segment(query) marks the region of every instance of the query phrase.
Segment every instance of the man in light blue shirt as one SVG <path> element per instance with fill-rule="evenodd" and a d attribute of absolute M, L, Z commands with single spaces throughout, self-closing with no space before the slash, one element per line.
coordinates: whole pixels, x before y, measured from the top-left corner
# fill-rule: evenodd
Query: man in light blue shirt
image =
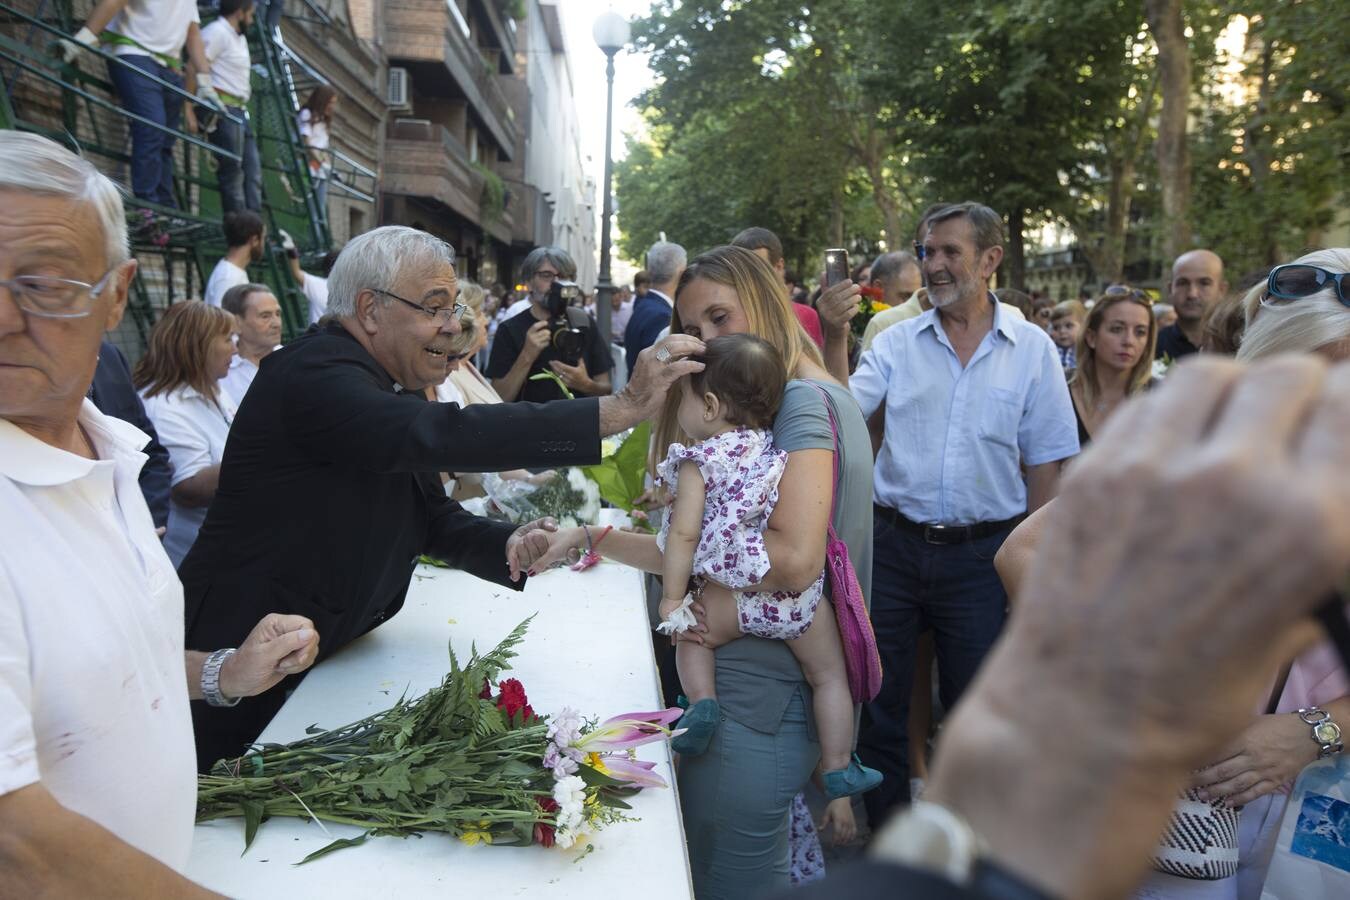
<path fill-rule="evenodd" d="M 993 556 L 1018 520 L 1054 496 L 1061 463 L 1079 451 L 1074 414 L 1056 348 L 1043 329 L 1005 314 L 987 287 L 1003 256 L 1001 217 L 985 206 L 966 202 L 942 209 L 928 216 L 922 263 L 932 309 L 883 331 L 864 354 L 849 387 L 869 419 L 884 404 L 886 429 L 874 473 L 875 523 L 872 619 L 883 664 L 883 690 L 865 709 L 859 751 L 864 763 L 884 772 L 883 785 L 864 798 L 874 828 L 898 804 L 908 800 L 907 721 L 917 637 L 925 627 L 933 630 L 939 670 L 939 692 L 945 709 L 954 705 L 1003 627 L 1008 599 L 993 567 Z"/>

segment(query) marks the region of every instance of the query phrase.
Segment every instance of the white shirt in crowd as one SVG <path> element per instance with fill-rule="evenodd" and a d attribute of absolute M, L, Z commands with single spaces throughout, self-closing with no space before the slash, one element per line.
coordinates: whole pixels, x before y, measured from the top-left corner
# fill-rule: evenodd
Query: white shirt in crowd
<path fill-rule="evenodd" d="M 531 303 L 529 294 L 526 294 L 523 298 L 516 301 L 507 308 L 505 314 L 500 320 L 503 321 L 510 319 L 529 308 Z"/>
<path fill-rule="evenodd" d="M 319 150 L 327 150 L 330 140 L 328 123 L 324 121 L 315 121 L 312 112 L 308 109 L 302 109 L 298 116 L 298 129 L 303 142 L 308 147 Z M 326 177 L 331 168 L 331 162 L 326 154 L 320 154 L 322 162 L 317 167 L 314 161 L 310 160 L 310 168 L 316 177 Z"/>
<path fill-rule="evenodd" d="M 184 668 L 184 592 L 158 538 L 138 482 L 148 436 L 129 424 L 103 415 L 86 399 L 78 417 L 100 459 L 89 460 L 45 444 L 8 421 L 0 420 L 0 581 L 0 796 L 40 781 L 58 802 L 177 871 L 186 867 L 192 839 L 196 789 L 195 756 Z"/>
<path fill-rule="evenodd" d="M 109 22 L 107 29 L 136 42 L 137 46 L 114 43 L 107 48 L 118 56 L 145 55 L 146 51 L 174 58 L 179 58 L 185 44 L 189 25 L 200 20 L 197 5 L 193 0 L 129 0 L 125 7 Z"/>
<path fill-rule="evenodd" d="M 142 396 L 147 415 L 155 427 L 160 443 L 169 451 L 173 470 L 172 482 L 175 486 L 206 468 L 220 463 L 236 408 L 233 396 L 218 389 L 216 401 L 203 396 L 193 388 L 186 386 L 150 397 Z M 179 566 L 194 542 L 208 508 L 183 506 L 171 498 L 169 521 L 163 544 L 175 568 Z"/>
<path fill-rule="evenodd" d="M 617 343 L 622 343 L 626 327 L 632 313 L 634 302 L 631 298 L 621 304 L 619 310 L 611 310 L 611 332 Z"/>
<path fill-rule="evenodd" d="M 215 20 L 201 30 L 206 57 L 209 63 L 214 87 L 240 98 L 246 103 L 250 96 L 250 86 L 251 62 L 246 37 L 222 17 Z"/>
<path fill-rule="evenodd" d="M 310 325 L 316 323 L 327 312 L 328 296 L 327 279 L 306 272 L 300 289 L 308 301 Z"/>
<path fill-rule="evenodd" d="M 217 384 L 228 394 L 236 410 L 241 403 L 248 389 L 259 371 L 259 365 L 237 353 L 232 357 L 228 373 Z M 273 351 L 281 349 L 281 344 L 274 346 Z"/>
<path fill-rule="evenodd" d="M 248 283 L 249 279 L 246 271 L 222 257 L 214 268 L 205 288 L 203 299 L 208 305 L 219 307 L 226 292 L 233 286 Z"/>

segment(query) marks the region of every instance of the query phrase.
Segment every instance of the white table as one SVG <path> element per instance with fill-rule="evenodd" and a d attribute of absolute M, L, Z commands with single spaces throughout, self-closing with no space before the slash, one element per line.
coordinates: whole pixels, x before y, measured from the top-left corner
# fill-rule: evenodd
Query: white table
<path fill-rule="evenodd" d="M 474 641 L 483 652 L 498 644 L 522 619 L 537 612 L 508 677 L 520 678 L 536 711 L 555 713 L 565 705 L 598 717 L 662 708 L 640 574 L 634 569 L 606 562 L 586 572 L 553 571 L 531 580 L 523 595 L 456 571 L 419 567 L 402 611 L 313 670 L 263 733 L 263 741 L 290 741 L 302 737 L 307 726 L 337 727 L 387 707 L 406 689 L 411 697 L 439 683 L 448 669 L 447 642 L 464 661 Z M 671 788 L 646 790 L 631 800 L 636 822 L 615 823 L 567 851 L 557 848 L 468 846 L 443 833 L 405 839 L 380 837 L 298 867 L 292 864 L 336 838 L 358 836 L 359 828 L 327 824 L 328 835 L 311 821 L 276 817 L 262 825 L 252 846 L 243 855 L 242 819 L 217 820 L 197 826 L 187 874 L 191 879 L 235 898 L 362 897 L 588 898 L 620 896 L 639 889 L 644 900 L 693 897 L 670 753 L 664 743 L 639 747 L 640 758 L 654 761 Z"/>

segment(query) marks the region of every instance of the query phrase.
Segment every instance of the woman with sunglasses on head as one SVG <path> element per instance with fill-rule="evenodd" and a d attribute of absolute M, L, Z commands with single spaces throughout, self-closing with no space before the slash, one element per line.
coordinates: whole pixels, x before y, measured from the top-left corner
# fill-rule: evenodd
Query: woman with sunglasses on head
<path fill-rule="evenodd" d="M 1280 672 L 1271 672 L 1268 698 L 1245 731 L 1212 764 L 1196 772 L 1190 785 L 1194 804 L 1239 808 L 1234 875 L 1200 880 L 1154 870 L 1138 892 L 1140 900 L 1254 900 L 1259 897 L 1286 806 L 1289 785 L 1304 767 L 1318 758 L 1341 752 L 1340 743 L 1319 740 L 1314 728 L 1327 722 L 1350 729 L 1350 682 L 1329 641 L 1305 651 Z M 1254 361 L 1289 353 L 1314 353 L 1336 361 L 1350 360 L 1350 274 L 1350 247 L 1311 252 L 1292 264 L 1277 266 L 1264 281 L 1251 288 L 1242 300 L 1247 322 L 1236 359 Z M 1054 515 L 1052 501 L 1012 532 L 995 562 L 1012 601 L 1035 552 L 1047 517 Z"/>
<path fill-rule="evenodd" d="M 1133 288 L 1120 286 L 1109 289 L 1097 299 L 1089 313 L 1076 350 L 1077 367 L 1070 381 L 1069 388 L 1077 423 L 1080 446 L 1086 446 L 1104 421 L 1128 397 L 1146 388 L 1150 383 L 1157 327 L 1148 297 L 1143 292 Z"/>

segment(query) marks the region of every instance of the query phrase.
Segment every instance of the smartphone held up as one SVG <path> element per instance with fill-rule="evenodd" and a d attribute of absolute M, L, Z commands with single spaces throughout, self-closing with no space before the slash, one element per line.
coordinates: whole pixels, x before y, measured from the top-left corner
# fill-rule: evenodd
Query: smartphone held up
<path fill-rule="evenodd" d="M 824 281 L 822 287 L 828 288 L 849 278 L 849 263 L 847 251 L 841 248 L 825 250 L 825 268 Z"/>

